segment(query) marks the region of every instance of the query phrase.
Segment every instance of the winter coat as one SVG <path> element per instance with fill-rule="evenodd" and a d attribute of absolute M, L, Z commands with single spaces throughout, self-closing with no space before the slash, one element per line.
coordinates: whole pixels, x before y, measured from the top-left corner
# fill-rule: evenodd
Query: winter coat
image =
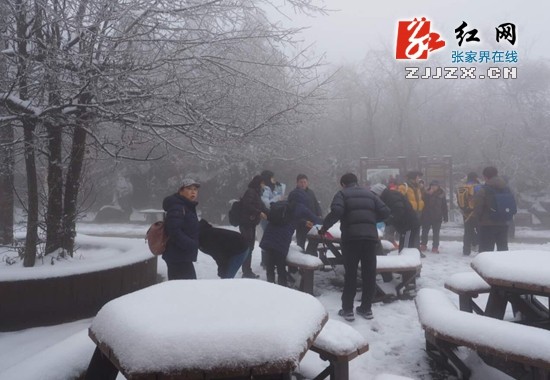
<path fill-rule="evenodd" d="M 391 214 L 389 218 L 385 220 L 386 224 L 394 226 L 395 230 L 400 233 L 404 233 L 414 228 L 419 226 L 419 220 L 417 214 L 413 209 L 408 200 L 401 192 L 388 189 L 385 189 L 380 196 L 381 200 L 388 206 L 391 211 Z"/>
<path fill-rule="evenodd" d="M 492 195 L 486 188 L 487 185 L 498 191 L 505 189 L 507 186 L 506 182 L 501 177 L 497 176 L 486 181 L 485 185 L 480 187 L 478 191 L 474 195 L 474 210 L 472 216 L 473 220 L 482 226 L 496 226 L 507 225 L 507 221 L 499 221 L 491 219 L 491 214 L 490 207 L 493 203 Z"/>
<path fill-rule="evenodd" d="M 238 232 L 226 229 L 214 227 L 204 219 L 199 220 L 199 248 L 202 252 L 211 256 L 216 262 L 218 266 L 218 274 L 224 273 L 231 257 L 242 253 L 249 248 L 246 239 Z"/>
<path fill-rule="evenodd" d="M 424 193 L 424 197 L 423 197 L 425 206 L 421 218 L 421 222 L 424 224 L 435 224 L 440 223 L 443 221 L 448 222 L 448 209 L 445 192 L 440 188 L 430 195 L 428 192 Z"/>
<path fill-rule="evenodd" d="M 306 200 L 306 196 L 304 191 L 300 189 L 302 191 L 291 196 L 289 193 L 289 204 L 292 214 L 291 222 L 284 225 L 278 225 L 268 222 L 260 243 L 260 247 L 265 250 L 273 251 L 286 256 L 294 233 L 298 225 L 305 225 L 308 220 L 315 224 L 319 224 L 323 221 L 310 211 L 305 204 Z"/>
<path fill-rule="evenodd" d="M 378 240 L 378 231 L 375 223 L 383 221 L 390 216 L 390 209 L 373 193 L 369 190 L 355 183 L 348 186 L 337 192 L 332 201 L 329 214 L 327 215 L 323 224 L 323 229 L 327 230 L 340 219 L 341 241 L 360 240 Z"/>
<path fill-rule="evenodd" d="M 319 217 L 322 217 L 322 211 L 319 203 L 316 197 L 314 192 L 309 187 L 304 190 L 298 187 L 294 189 L 289 193 L 289 200 L 293 193 L 300 190 L 300 191 L 304 191 L 306 195 L 306 207 L 316 215 Z"/>
<path fill-rule="evenodd" d="M 418 214 L 423 210 L 425 205 L 422 198 L 422 194 L 421 190 L 417 184 L 413 183 L 404 183 L 398 187 L 399 192 L 406 196 L 412 207 Z"/>
<path fill-rule="evenodd" d="M 267 214 L 268 210 L 262 201 L 260 194 L 260 190 L 254 188 L 248 187 L 241 200 L 242 213 L 241 226 L 254 226 L 258 225 L 261 219 L 260 214 L 263 212 Z"/>
<path fill-rule="evenodd" d="M 267 209 L 269 209 L 271 203 L 279 201 L 283 199 L 285 184 L 278 183 L 273 185 L 273 189 L 266 185 L 263 189 L 261 196 L 261 199 Z"/>
<path fill-rule="evenodd" d="M 188 262 L 196 262 L 199 242 L 199 224 L 196 209 L 198 203 L 190 200 L 182 196 L 178 193 L 166 197 L 163 201 L 163 208 L 166 212 L 165 225 L 165 230 L 169 238 L 165 252 L 162 256 L 167 263 Z"/>

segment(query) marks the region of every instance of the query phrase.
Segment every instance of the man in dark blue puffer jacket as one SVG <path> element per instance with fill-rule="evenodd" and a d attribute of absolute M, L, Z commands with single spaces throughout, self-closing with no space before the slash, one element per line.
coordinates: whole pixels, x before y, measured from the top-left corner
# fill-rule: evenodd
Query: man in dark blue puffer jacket
<path fill-rule="evenodd" d="M 168 270 L 168 279 L 196 279 L 196 274 L 193 262 L 197 260 L 199 241 L 199 223 L 196 210 L 198 194 L 199 183 L 191 179 L 184 179 L 178 192 L 167 197 L 163 201 L 163 208 L 166 212 L 165 225 L 165 230 L 169 238 L 166 249 L 162 257 L 166 262 Z"/>
<path fill-rule="evenodd" d="M 342 253 L 345 271 L 344 286 L 342 297 L 342 308 L 338 314 L 348 321 L 353 321 L 355 317 L 353 307 L 356 292 L 358 263 L 361 262 L 362 291 L 361 304 L 356 310 L 358 314 L 368 319 L 373 319 L 371 307 L 375 292 L 376 282 L 376 249 L 379 239 L 376 223 L 383 221 L 390 216 L 390 209 L 375 195 L 367 189 L 358 185 L 358 179 L 354 173 L 346 173 L 341 177 L 340 182 L 342 189 L 336 193 L 331 204 L 330 213 L 326 216 L 322 227 L 319 231 L 319 235 L 324 235 L 330 227 L 340 220 Z"/>

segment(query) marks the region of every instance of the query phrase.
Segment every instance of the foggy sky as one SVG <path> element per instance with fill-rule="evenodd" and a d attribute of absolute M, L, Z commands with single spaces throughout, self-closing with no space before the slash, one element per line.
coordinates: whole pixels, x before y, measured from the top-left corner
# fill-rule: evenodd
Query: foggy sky
<path fill-rule="evenodd" d="M 550 0 L 533 0 L 525 1 L 503 0 L 464 1 L 450 0 L 390 0 L 381 4 L 363 0 L 325 0 L 327 8 L 340 10 L 332 12 L 327 16 L 319 16 L 312 18 L 287 12 L 294 20 L 282 22 L 287 25 L 298 26 L 310 26 L 309 30 L 303 32 L 302 37 L 307 44 L 314 43 L 314 48 L 317 55 L 325 53 L 328 61 L 332 63 L 354 62 L 364 58 L 369 49 L 388 49 L 394 52 L 398 20 L 411 20 L 415 17 L 425 17 L 432 21 L 432 31 L 439 32 L 448 45 L 437 54 L 443 54 L 449 63 L 452 50 L 468 48 L 474 50 L 484 49 L 489 50 L 517 50 L 520 59 L 550 58 L 550 28 L 547 23 L 550 18 Z M 482 42 L 465 44 L 459 49 L 453 30 L 466 20 L 469 29 L 476 28 Z M 517 30 L 517 40 L 514 46 L 502 42 L 497 45 L 495 39 L 495 27 L 506 22 L 515 23 Z"/>

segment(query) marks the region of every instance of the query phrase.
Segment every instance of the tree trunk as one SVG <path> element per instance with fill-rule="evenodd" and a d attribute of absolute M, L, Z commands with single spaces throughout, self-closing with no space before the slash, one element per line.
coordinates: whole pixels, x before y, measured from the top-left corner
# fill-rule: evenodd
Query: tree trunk
<path fill-rule="evenodd" d="M 80 183 L 85 153 L 87 132 L 79 124 L 88 122 L 84 118 L 79 120 L 73 134 L 72 146 L 70 159 L 65 186 L 63 225 L 63 249 L 72 256 L 74 252 L 74 242 L 76 234 L 77 203 Z"/>
<path fill-rule="evenodd" d="M 14 181 L 14 130 L 12 125 L 0 126 L 0 162 L 3 163 L 0 167 L 0 210 L 2 210 L 0 213 L 0 244 L 8 245 L 13 244 L 14 234 L 13 235 L 14 213 L 14 193 L 13 189 Z"/>
<path fill-rule="evenodd" d="M 27 230 L 23 263 L 24 267 L 30 267 L 34 266 L 36 257 L 38 240 L 38 204 L 39 206 L 37 175 L 35 157 L 35 146 L 34 137 L 35 123 L 26 119 L 23 124 L 24 134 L 24 141 L 25 163 L 27 179 L 28 206 L 27 213 Z"/>
<path fill-rule="evenodd" d="M 46 122 L 46 127 L 48 138 L 48 176 L 47 180 L 48 188 L 48 197 L 47 210 L 45 219 L 46 227 L 46 238 L 45 255 L 51 253 L 62 247 L 62 231 L 63 205 L 62 201 L 63 189 L 62 158 L 62 127 L 55 122 Z"/>

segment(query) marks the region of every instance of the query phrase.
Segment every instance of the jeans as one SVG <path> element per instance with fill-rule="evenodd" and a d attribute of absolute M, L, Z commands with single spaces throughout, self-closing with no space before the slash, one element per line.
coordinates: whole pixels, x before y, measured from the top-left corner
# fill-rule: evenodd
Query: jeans
<path fill-rule="evenodd" d="M 250 248 L 246 248 L 242 253 L 232 256 L 228 262 L 226 267 L 224 271 L 220 275 L 220 277 L 225 279 L 234 278 L 234 277 L 245 260 L 249 257 L 250 253 Z"/>
<path fill-rule="evenodd" d="M 439 246 L 440 238 L 441 221 L 433 223 L 425 223 L 422 225 L 421 244 L 423 245 L 427 245 L 428 239 L 428 237 L 430 229 L 433 229 L 432 244 L 432 248 L 436 248 L 436 250 Z"/>
<path fill-rule="evenodd" d="M 376 247 L 379 241 L 371 240 L 354 240 L 350 241 L 342 242 L 342 253 L 345 271 L 344 278 L 344 287 L 341 299 L 342 301 L 342 309 L 346 311 L 353 311 L 354 301 L 357 288 L 357 272 L 359 261 L 361 264 L 362 292 L 360 308 L 364 310 L 370 310 L 375 293 L 376 287 L 376 267 L 377 263 L 376 252 Z"/>

